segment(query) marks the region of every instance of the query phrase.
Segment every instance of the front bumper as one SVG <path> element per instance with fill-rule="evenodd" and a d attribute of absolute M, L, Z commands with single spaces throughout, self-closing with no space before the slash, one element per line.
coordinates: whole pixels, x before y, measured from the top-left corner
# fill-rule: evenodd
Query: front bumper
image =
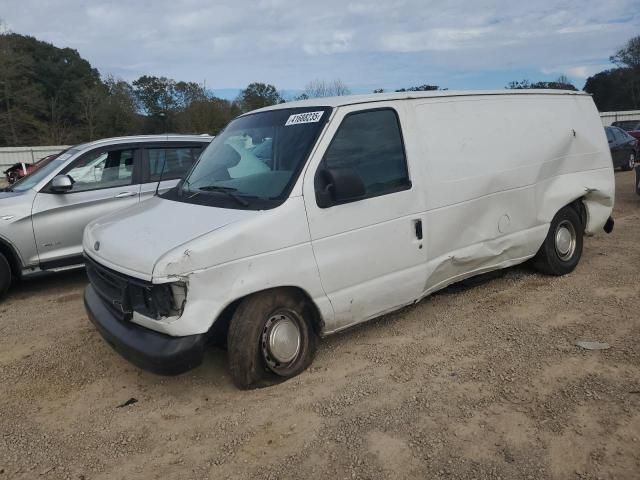
<path fill-rule="evenodd" d="M 164 375 L 175 375 L 186 372 L 202 363 L 205 345 L 205 335 L 201 334 L 179 337 L 174 337 L 151 330 L 130 322 L 118 319 L 105 304 L 91 284 L 85 290 L 84 299 L 85 307 L 89 318 L 102 336 L 117 352 L 136 366 L 154 373 Z"/>

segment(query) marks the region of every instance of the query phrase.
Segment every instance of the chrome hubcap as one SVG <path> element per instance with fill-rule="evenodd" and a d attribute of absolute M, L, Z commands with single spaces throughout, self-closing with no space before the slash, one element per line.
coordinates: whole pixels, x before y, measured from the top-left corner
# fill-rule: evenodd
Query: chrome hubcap
<path fill-rule="evenodd" d="M 272 315 L 267 321 L 263 330 L 262 339 L 262 348 L 263 356 L 268 366 L 276 373 L 280 370 L 289 366 L 297 357 L 300 351 L 301 345 L 301 333 L 297 323 L 288 313 L 283 312 Z"/>
<path fill-rule="evenodd" d="M 563 261 L 569 260 L 574 254 L 576 246 L 576 234 L 573 225 L 568 221 L 564 220 L 557 226 L 555 237 L 555 248 L 558 255 Z"/>

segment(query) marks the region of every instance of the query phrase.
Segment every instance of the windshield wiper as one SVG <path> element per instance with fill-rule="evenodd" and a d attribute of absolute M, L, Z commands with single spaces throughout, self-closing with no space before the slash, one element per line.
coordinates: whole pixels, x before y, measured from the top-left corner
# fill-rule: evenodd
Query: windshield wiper
<path fill-rule="evenodd" d="M 236 201 L 236 202 L 245 207 L 246 207 L 250 204 L 245 199 L 235 193 L 238 189 L 231 187 L 227 187 L 215 185 L 210 185 L 208 186 L 198 187 L 198 190 L 205 191 L 219 192 L 225 194 Z"/>

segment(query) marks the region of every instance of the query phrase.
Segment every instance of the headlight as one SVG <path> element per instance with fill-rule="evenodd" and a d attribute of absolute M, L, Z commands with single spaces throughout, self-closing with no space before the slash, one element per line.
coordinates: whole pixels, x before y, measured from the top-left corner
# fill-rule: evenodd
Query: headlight
<path fill-rule="evenodd" d="M 159 320 L 164 317 L 170 317 L 179 316 L 182 314 L 186 300 L 187 292 L 186 284 L 181 282 L 172 283 L 148 286 L 138 285 L 130 285 L 130 294 L 132 309 L 142 315 Z"/>

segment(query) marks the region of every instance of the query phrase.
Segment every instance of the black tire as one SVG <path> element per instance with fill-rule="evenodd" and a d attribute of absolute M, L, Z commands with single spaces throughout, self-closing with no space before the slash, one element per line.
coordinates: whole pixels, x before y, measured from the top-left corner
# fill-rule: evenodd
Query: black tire
<path fill-rule="evenodd" d="M 633 169 L 635 165 L 635 160 L 636 160 L 634 152 L 630 152 L 629 156 L 626 161 L 620 168 L 624 171 L 629 171 Z"/>
<path fill-rule="evenodd" d="M 227 344 L 229 367 L 234 383 L 241 389 L 261 388 L 279 383 L 304 371 L 311 363 L 315 355 L 318 340 L 311 323 L 313 312 L 303 295 L 291 289 L 276 289 L 254 294 L 243 300 L 236 310 L 231 320 L 227 337 Z M 281 363 L 269 348 L 275 331 L 283 326 L 291 332 L 296 329 L 297 349 L 292 359 Z M 292 344 L 287 344 L 286 350 Z"/>
<path fill-rule="evenodd" d="M 5 296 L 12 282 L 12 274 L 11 267 L 7 259 L 4 255 L 0 253 L 0 299 Z"/>
<path fill-rule="evenodd" d="M 574 208 L 567 206 L 559 211 L 552 220 L 549 230 L 544 242 L 533 259 L 533 266 L 539 271 L 546 274 L 558 276 L 567 274 L 573 271 L 577 265 L 581 257 L 583 246 L 584 227 L 579 214 Z M 560 229 L 564 229 L 570 233 L 572 239 L 568 249 L 563 248 L 565 244 L 560 241 L 561 247 L 557 247 L 557 240 Z M 560 238 L 566 239 L 566 235 L 562 235 L 563 231 Z"/>

